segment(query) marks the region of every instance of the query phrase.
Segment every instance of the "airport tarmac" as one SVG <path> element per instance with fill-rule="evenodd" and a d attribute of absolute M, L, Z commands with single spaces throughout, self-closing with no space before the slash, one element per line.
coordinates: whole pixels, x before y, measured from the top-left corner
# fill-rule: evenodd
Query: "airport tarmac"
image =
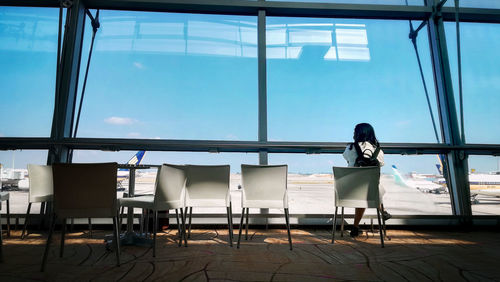
<path fill-rule="evenodd" d="M 396 184 L 392 175 L 382 175 L 381 182 L 386 191 L 384 198 L 384 206 L 393 215 L 452 215 L 449 193 L 436 194 L 423 192 L 416 189 L 403 186 Z M 330 174 L 315 174 L 309 175 L 289 174 L 288 185 L 289 208 L 291 214 L 333 214 L 334 208 L 333 179 Z M 472 205 L 473 215 L 500 215 L 500 198 L 482 196 L 478 196 L 479 203 Z M 15 214 L 25 214 L 28 202 L 28 187 L 21 185 L 21 191 L 10 191 L 10 213 Z M 154 190 L 155 172 L 147 172 L 136 177 L 136 194 L 152 194 Z M 241 174 L 232 173 L 230 183 L 233 213 L 239 214 L 241 210 L 241 190 L 237 188 L 241 185 Z M 226 213 L 225 208 L 206 208 L 204 209 L 194 209 L 194 213 Z M 39 213 L 40 204 L 34 203 L 31 209 L 32 214 Z M 269 213 L 283 214 L 281 210 L 270 210 Z M 353 214 L 353 209 L 346 209 L 345 214 Z M 127 190 L 129 184 L 125 181 L 121 184 Z M 375 210 L 367 210 L 368 215 L 375 214 Z M 3 204 L 1 213 L 5 214 L 6 210 Z M 251 210 L 250 213 L 258 213 L 259 209 Z M 118 192 L 117 196 L 122 197 L 124 192 Z"/>

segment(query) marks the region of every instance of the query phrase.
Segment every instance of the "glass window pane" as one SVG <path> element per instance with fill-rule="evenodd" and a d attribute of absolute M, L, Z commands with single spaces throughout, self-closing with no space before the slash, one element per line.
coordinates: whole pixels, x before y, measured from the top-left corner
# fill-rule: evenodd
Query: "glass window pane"
<path fill-rule="evenodd" d="M 46 165 L 48 151 L 44 150 L 16 150 L 14 151 L 0 151 L 0 171 L 1 178 L 0 180 L 3 191 L 8 191 L 10 194 L 10 214 L 25 214 L 27 209 L 28 204 L 29 178 L 27 167 L 28 164 Z M 34 214 L 39 213 L 41 204 L 37 203 L 32 205 L 30 212 Z M 6 214 L 6 209 L 2 208 L 1 212 Z"/>
<path fill-rule="evenodd" d="M 371 123 L 375 128 L 379 139 L 383 142 L 436 142 L 434 131 L 416 56 L 413 46 L 408 38 L 409 28 L 408 21 L 364 20 L 295 18 L 277 18 L 269 17 L 267 21 L 268 109 L 269 139 L 275 141 L 330 141 L 349 142 L 352 138 L 354 125 L 361 122 Z M 427 34 L 424 28 L 417 40 L 434 117 L 439 127 Z"/>
<path fill-rule="evenodd" d="M 381 184 L 384 188 L 385 192 L 383 199 L 385 210 L 394 215 L 451 215 L 451 203 L 446 183 L 437 167 L 440 158 L 432 155 L 412 156 L 389 155 L 385 154 L 385 164 L 381 170 Z M 269 154 L 269 164 L 289 164 L 288 185 L 290 214 L 332 214 L 334 210 L 334 183 L 332 175 L 332 166 L 339 166 L 344 167 L 348 165 L 341 155 L 315 155 L 293 154 Z M 376 214 L 375 210 L 368 210 L 367 214 L 372 215 Z M 346 214 L 353 214 L 355 210 L 347 209 Z"/>
<path fill-rule="evenodd" d="M 258 119 L 257 68 L 257 44 L 256 17 L 190 14 L 112 11 L 100 10 L 101 28 L 97 31 L 78 133 L 79 137 L 97 137 L 169 139 L 256 140 Z M 82 62 L 87 61 L 92 29 L 87 23 Z M 81 78 L 85 72 L 86 62 L 81 67 Z"/>
<path fill-rule="evenodd" d="M 469 156 L 469 166 L 470 172 L 469 177 L 472 211 L 473 215 L 500 215 L 500 157 L 486 156 Z"/>
<path fill-rule="evenodd" d="M 0 7 L 0 64 L 2 68 L 2 74 L 0 78 L 0 118 L 3 122 L 0 131 L 0 137 L 45 137 L 50 135 L 54 107 L 56 68 L 56 60 L 58 36 L 58 9 L 48 8 L 6 7 Z"/>
<path fill-rule="evenodd" d="M 500 103 L 500 82 L 498 78 L 500 75 L 498 50 L 500 46 L 500 24 L 460 23 L 461 54 L 462 72 L 463 102 L 465 137 L 467 143 L 500 144 L 500 131 L 495 130 L 500 122 L 500 113 L 497 108 Z M 445 23 L 445 27 L 450 61 L 457 112 L 458 116 L 460 112 L 459 97 L 458 72 L 456 30 L 455 23 Z"/>

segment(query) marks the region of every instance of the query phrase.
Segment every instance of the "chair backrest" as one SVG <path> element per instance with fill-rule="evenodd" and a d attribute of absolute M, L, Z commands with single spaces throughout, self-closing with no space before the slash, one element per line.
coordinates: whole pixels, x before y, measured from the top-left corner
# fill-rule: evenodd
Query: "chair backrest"
<path fill-rule="evenodd" d="M 54 211 L 58 217 L 65 218 L 98 217 L 112 217 L 116 216 L 117 210 L 117 163 L 89 163 L 87 164 L 55 164 L 52 166 L 53 170 L 54 184 Z"/>
<path fill-rule="evenodd" d="M 186 204 L 191 200 L 209 200 L 220 199 L 229 200 L 230 165 L 187 165 L 186 196 Z"/>
<path fill-rule="evenodd" d="M 380 171 L 380 167 L 333 167 L 335 194 L 335 206 L 349 207 L 354 208 L 378 208 L 380 204 L 379 193 Z"/>
<path fill-rule="evenodd" d="M 248 165 L 242 164 L 241 167 L 243 192 L 244 191 L 245 200 L 279 200 L 283 201 L 287 188 L 287 183 L 288 165 Z"/>
<path fill-rule="evenodd" d="M 53 174 L 52 167 L 47 165 L 42 165 L 28 164 L 29 188 L 29 202 L 35 202 L 37 198 L 53 195 Z"/>
<path fill-rule="evenodd" d="M 164 206 L 167 208 L 181 208 L 183 204 L 184 189 L 186 180 L 185 166 L 181 165 L 163 164 L 158 171 L 157 176 L 155 188 L 155 193 L 154 204 L 155 208 L 161 210 Z M 172 206 L 173 203 L 176 206 Z"/>

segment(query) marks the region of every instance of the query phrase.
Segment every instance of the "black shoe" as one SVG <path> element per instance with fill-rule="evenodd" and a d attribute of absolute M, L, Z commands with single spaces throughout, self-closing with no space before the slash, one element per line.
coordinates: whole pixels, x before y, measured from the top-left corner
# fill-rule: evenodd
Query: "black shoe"
<path fill-rule="evenodd" d="M 360 227 L 355 227 L 353 226 L 350 232 L 350 236 L 352 237 L 356 237 L 362 234 L 362 231 L 358 228 Z"/>
<path fill-rule="evenodd" d="M 386 221 L 392 218 L 392 215 L 386 211 L 384 210 L 382 214 L 382 216 L 384 220 L 385 221 Z"/>

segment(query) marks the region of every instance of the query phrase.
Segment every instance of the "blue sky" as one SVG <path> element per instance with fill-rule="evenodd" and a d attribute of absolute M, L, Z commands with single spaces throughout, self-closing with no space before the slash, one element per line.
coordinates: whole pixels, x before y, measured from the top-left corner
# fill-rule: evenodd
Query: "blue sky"
<path fill-rule="evenodd" d="M 231 140 L 257 140 L 258 91 L 257 86 L 257 17 L 111 11 L 101 11 L 101 28 L 97 33 L 78 135 L 82 137 Z M 408 21 L 290 18 L 268 17 L 267 21 L 268 123 L 268 140 L 281 141 L 320 141 L 351 142 L 353 127 L 361 121 L 373 124 L 380 142 L 436 142 L 415 55 L 408 34 Z M 52 118 L 57 40 L 57 9 L 0 7 L 0 63 L 6 70 L 0 78 L 0 118 L 11 121 L 0 128 L 0 136 L 49 136 Z M 500 143 L 500 131 L 490 129 L 498 127 L 500 116 L 496 108 L 500 101 L 499 58 L 495 52 L 500 46 L 499 25 L 462 23 L 462 49 L 466 139 L 472 143 Z M 256 154 L 160 153 L 149 152 L 144 161 L 154 163 L 171 162 L 184 163 L 228 163 L 237 167 L 241 163 L 257 163 Z M 269 158 L 270 163 L 288 163 L 294 172 L 329 172 L 331 165 L 344 165 L 341 155 L 315 155 L 271 154 Z M 434 172 L 435 156 L 387 156 L 388 160 L 408 171 Z M 437 120 L 436 102 L 426 30 L 422 29 L 418 43 L 434 114 Z M 113 153 L 92 151 L 75 155 L 75 161 L 112 161 L 125 162 L 134 152 Z M 446 28 L 452 71 L 456 83 L 456 42 L 453 23 L 447 23 Z M 484 171 L 495 170 L 497 165 L 495 158 L 480 158 L 472 166 Z M 91 29 L 88 20 L 82 59 L 81 84 L 90 44 Z M 10 164 L 13 155 L 9 152 L 0 152 L 0 162 Z M 45 152 L 31 152 L 34 160 L 43 160 Z M 22 151 L 20 158 L 29 162 L 30 151 Z M 15 163 L 23 167 L 23 160 Z"/>

